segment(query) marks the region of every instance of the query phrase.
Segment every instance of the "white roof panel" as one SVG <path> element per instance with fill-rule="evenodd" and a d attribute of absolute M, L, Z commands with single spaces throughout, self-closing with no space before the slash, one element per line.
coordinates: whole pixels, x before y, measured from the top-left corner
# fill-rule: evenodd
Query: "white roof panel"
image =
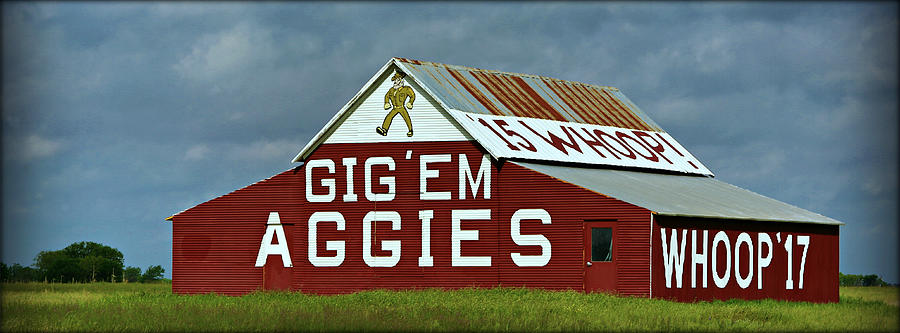
<path fill-rule="evenodd" d="M 448 113 L 473 137 L 495 158 L 503 158 L 576 163 L 673 171 L 688 174 L 713 175 L 702 163 L 667 133 L 636 130 L 607 126 L 522 117 L 479 114 L 450 109 Z"/>

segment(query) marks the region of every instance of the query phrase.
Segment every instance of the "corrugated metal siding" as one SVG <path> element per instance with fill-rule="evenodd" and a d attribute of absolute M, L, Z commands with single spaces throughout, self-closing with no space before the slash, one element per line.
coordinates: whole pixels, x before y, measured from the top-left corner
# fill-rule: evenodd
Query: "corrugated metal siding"
<path fill-rule="evenodd" d="M 314 268 L 307 261 L 294 264 L 298 290 L 314 293 L 342 293 L 375 288 L 399 289 L 436 287 L 453 288 L 472 286 L 522 286 L 552 289 L 583 289 L 582 224 L 587 217 L 602 219 L 613 218 L 618 220 L 621 238 L 617 241 L 617 261 L 619 265 L 619 293 L 626 295 L 648 296 L 649 292 L 649 211 L 557 181 L 545 175 L 508 163 L 499 169 L 493 169 L 492 200 L 420 201 L 418 195 L 418 155 L 454 152 L 454 161 L 441 168 L 438 163 L 429 167 L 441 169 L 441 177 L 429 182 L 429 191 L 451 191 L 456 199 L 456 153 L 467 153 L 472 169 L 477 169 L 476 157 L 483 153 L 470 143 L 430 145 L 403 145 L 387 143 L 379 146 L 378 150 L 364 150 L 365 145 L 347 144 L 323 145 L 309 159 L 329 158 L 337 161 L 346 156 L 355 156 L 361 164 L 368 156 L 395 156 L 398 197 L 394 201 L 373 203 L 336 203 L 308 203 L 309 213 L 316 211 L 339 210 L 347 221 L 346 231 L 336 231 L 328 222 L 319 228 L 318 251 L 324 251 L 324 240 L 347 240 L 345 262 L 338 268 Z M 370 210 L 398 211 L 403 219 L 401 231 L 392 231 L 386 226 L 376 227 L 377 237 L 402 241 L 401 260 L 394 268 L 370 268 L 361 259 L 361 219 Z M 518 247 L 510 238 L 509 222 L 513 213 L 521 208 L 544 208 L 551 214 L 554 222 L 548 226 L 530 221 L 522 224 L 521 234 L 544 234 L 552 242 L 552 258 L 546 267 L 518 267 L 512 262 L 510 254 L 514 252 L 530 255 L 539 254 L 540 247 Z M 491 208 L 491 221 L 464 221 L 462 229 L 479 229 L 479 241 L 463 241 L 463 256 L 492 256 L 492 267 L 450 267 L 450 210 L 455 209 L 474 209 Z M 435 267 L 418 267 L 417 262 L 421 249 L 418 210 L 430 209 L 435 212 L 431 224 L 431 252 Z M 295 238 L 292 247 L 300 258 L 307 246 L 305 237 Z M 406 149 L 412 149 L 414 156 L 411 162 L 402 158 Z M 344 189 L 343 176 L 337 175 L 337 188 Z M 358 179 L 356 193 L 360 196 L 363 190 Z"/>
<path fill-rule="evenodd" d="M 732 220 L 663 216 L 655 216 L 653 228 L 653 297 L 672 299 L 680 301 L 743 299 L 772 299 L 814 302 L 839 302 L 839 225 L 736 221 Z M 697 282 L 697 288 L 691 288 L 691 256 L 687 255 L 684 261 L 682 288 L 677 288 L 673 277 L 672 288 L 666 288 L 660 231 L 666 227 L 668 239 L 672 229 L 676 229 L 680 244 L 682 230 L 697 230 L 697 247 L 702 243 L 702 230 L 708 230 L 707 260 L 712 261 L 710 255 L 714 234 L 724 230 L 730 241 L 732 254 L 735 250 L 736 237 L 743 231 L 750 235 L 755 251 L 760 251 L 757 247 L 757 234 L 763 232 L 768 233 L 773 243 L 773 253 L 771 263 L 763 269 L 763 290 L 758 289 L 756 267 L 749 267 L 747 246 L 741 246 L 741 274 L 747 275 L 748 270 L 753 270 L 754 276 L 747 288 L 739 288 L 735 278 L 735 265 L 731 263 L 731 273 L 725 288 L 718 288 L 713 281 L 711 268 L 707 267 L 708 280 L 707 288 L 702 288 L 702 280 Z M 787 253 L 784 247 L 788 233 L 792 235 L 793 243 L 792 260 L 794 289 L 786 291 L 785 284 L 787 277 Z M 803 249 L 797 242 L 797 235 L 805 235 L 810 237 L 804 268 L 804 289 L 799 289 L 800 273 Z M 719 274 L 723 274 L 726 265 L 723 258 L 728 258 L 724 246 L 718 246 L 717 258 Z M 697 279 L 702 279 L 702 266 L 697 266 Z M 684 251 L 689 254 L 692 249 L 689 241 Z M 782 243 L 778 241 L 776 233 L 781 233 Z M 687 238 L 691 238 L 691 231 L 687 231 Z"/>
<path fill-rule="evenodd" d="M 399 58 L 394 58 L 402 68 L 423 85 L 429 87 L 431 92 L 449 108 L 476 113 L 535 118 L 662 132 L 663 130 L 617 89 L 533 75 L 510 73 Z"/>
<path fill-rule="evenodd" d="M 194 207 L 176 215 L 173 219 L 173 292 L 190 294 L 214 292 L 231 295 L 240 295 L 262 288 L 262 269 L 254 266 L 267 219 L 270 211 L 278 211 L 283 223 L 300 220 L 302 216 L 303 173 L 290 170 Z"/>
<path fill-rule="evenodd" d="M 532 223 L 523 228 L 522 233 L 543 231 L 551 241 L 553 257 L 550 265 L 556 265 L 553 270 L 547 271 L 531 268 L 512 267 L 508 257 L 504 258 L 506 265 L 502 266 L 503 285 L 523 285 L 555 289 L 582 288 L 583 267 L 585 260 L 583 256 L 583 236 L 582 223 L 587 220 L 617 220 L 617 237 L 614 241 L 614 261 L 617 267 L 617 292 L 622 295 L 649 297 L 650 278 L 649 211 L 645 209 L 611 198 L 600 195 L 574 185 L 565 183 L 548 176 L 512 163 L 505 163 L 502 169 L 500 190 L 503 209 L 503 221 L 508 221 L 516 208 L 544 208 L 551 214 L 553 221 L 550 226 L 539 226 Z M 503 248 L 516 248 L 511 241 L 504 241 Z M 527 279 L 547 282 L 526 283 Z"/>
<path fill-rule="evenodd" d="M 173 223 L 173 291 L 177 293 L 199 293 L 214 292 L 231 295 L 244 294 L 262 288 L 262 269 L 254 265 L 269 212 L 278 211 L 283 224 L 294 224 L 289 242 L 293 262 L 292 289 L 317 294 L 344 293 L 376 288 L 388 289 L 522 286 L 552 289 L 583 289 L 582 224 L 585 219 L 617 219 L 619 224 L 616 257 L 619 268 L 619 292 L 628 295 L 647 295 L 649 287 L 649 257 L 646 231 L 648 212 L 635 206 L 605 197 L 510 163 L 500 168 L 492 165 L 492 199 L 483 199 L 482 187 L 476 200 L 467 192 L 467 200 L 458 200 L 458 154 L 466 154 L 472 171 L 478 170 L 483 152 L 471 142 L 444 142 L 440 143 L 381 143 L 374 150 L 371 144 L 330 144 L 321 146 L 309 159 L 333 159 L 336 165 L 335 181 L 337 190 L 335 201 L 327 203 L 307 203 L 305 197 L 305 169 L 291 170 L 197 206 L 175 216 Z M 510 235 L 510 218 L 517 209 L 543 208 L 551 214 L 554 223 L 547 225 L 527 220 L 521 224 L 521 234 L 544 234 L 552 243 L 552 258 L 546 267 L 516 267 L 511 259 L 511 253 L 538 254 L 540 246 L 516 246 Z M 397 267 L 371 268 L 362 259 L 362 218 L 370 211 L 397 211 L 401 216 L 401 230 L 391 230 L 389 223 L 374 223 L 373 255 L 387 256 L 391 253 L 380 250 L 380 240 L 401 240 L 401 256 Z M 308 240 L 307 223 L 312 213 L 321 211 L 338 211 L 346 221 L 345 231 L 337 231 L 334 223 L 323 222 L 318 225 L 317 251 L 326 257 L 325 241 L 345 240 L 345 260 L 339 267 L 313 267 L 307 258 Z M 451 267 L 451 212 L 455 209 L 491 209 L 491 220 L 468 220 L 462 222 L 462 230 L 479 230 L 479 241 L 462 241 L 462 256 L 491 256 L 492 267 Z M 392 156 L 396 164 L 395 171 L 388 173 L 384 165 L 373 168 L 373 177 L 390 175 L 396 178 L 397 194 L 394 200 L 386 202 L 370 202 L 365 199 L 363 168 L 366 158 L 374 156 Z M 440 177 L 428 179 L 428 191 L 451 191 L 452 200 L 420 201 L 419 184 L 419 156 L 423 154 L 443 154 L 452 153 L 452 162 L 429 164 L 429 169 L 440 170 Z M 418 267 L 418 259 L 421 253 L 421 224 L 417 213 L 422 210 L 432 210 L 430 246 L 434 267 Z M 346 188 L 346 177 L 341 160 L 345 157 L 357 157 L 354 171 L 354 192 L 359 197 L 357 202 L 342 202 Z M 315 169 L 313 184 L 327 174 L 324 169 Z M 375 193 L 385 189 L 374 181 Z M 411 159 L 405 159 L 406 150 L 412 150 Z M 314 194 L 323 190 L 314 186 Z"/>

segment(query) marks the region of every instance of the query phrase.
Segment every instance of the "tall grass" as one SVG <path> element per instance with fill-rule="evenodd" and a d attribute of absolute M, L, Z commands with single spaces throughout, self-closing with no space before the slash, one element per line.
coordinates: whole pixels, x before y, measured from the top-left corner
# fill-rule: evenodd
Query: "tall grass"
<path fill-rule="evenodd" d="M 860 287 L 854 286 L 852 287 L 841 287 L 840 292 L 841 296 L 859 298 L 869 300 L 879 301 L 896 306 L 900 305 L 900 288 L 883 286 L 875 287 Z"/>
<path fill-rule="evenodd" d="M 189 296 L 172 294 L 168 284 L 23 284 L 2 284 L 2 331 L 249 331 L 320 330 L 511 331 L 589 331 L 604 330 L 623 331 L 722 330 L 745 331 L 898 331 L 898 307 L 881 301 L 897 294 L 897 288 L 884 288 L 881 293 L 841 288 L 841 303 L 833 304 L 794 303 L 769 300 L 685 303 L 574 292 L 556 292 L 515 288 L 400 291 L 371 291 L 345 295 L 321 296 L 296 293 L 260 292 L 240 297 L 221 296 L 212 294 Z"/>

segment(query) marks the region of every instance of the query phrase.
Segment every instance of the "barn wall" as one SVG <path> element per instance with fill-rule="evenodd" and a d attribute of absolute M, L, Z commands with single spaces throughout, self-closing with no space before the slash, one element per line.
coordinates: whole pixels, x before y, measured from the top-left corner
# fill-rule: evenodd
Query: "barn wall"
<path fill-rule="evenodd" d="M 490 256 L 496 261 L 498 250 L 496 245 L 497 227 L 493 221 L 498 215 L 499 200 L 495 188 L 490 199 L 483 199 L 483 186 L 479 188 L 477 197 L 473 198 L 469 187 L 465 200 L 460 200 L 458 186 L 459 154 L 466 154 L 472 172 L 478 171 L 484 153 L 469 141 L 433 143 L 326 144 L 319 147 L 307 161 L 320 160 L 331 160 L 338 164 L 334 174 L 329 174 L 325 168 L 314 168 L 312 174 L 313 194 L 327 193 L 327 188 L 321 187 L 319 179 L 328 178 L 335 179 L 338 191 L 333 202 L 309 202 L 301 198 L 307 208 L 307 218 L 317 212 L 339 212 L 345 220 L 345 230 L 336 230 L 336 222 L 320 222 L 317 227 L 317 253 L 321 256 L 336 256 L 337 252 L 326 250 L 326 241 L 343 241 L 345 248 L 344 261 L 337 267 L 314 267 L 307 257 L 309 243 L 305 222 L 291 244 L 292 255 L 295 259 L 294 277 L 295 289 L 312 293 L 342 293 L 375 288 L 395 289 L 421 287 L 443 287 L 492 286 L 497 284 L 498 278 L 496 270 L 490 267 L 451 267 L 451 216 L 453 210 L 489 209 L 491 220 L 474 220 L 460 222 L 463 230 L 478 230 L 479 241 L 461 241 L 461 255 L 466 256 Z M 373 256 L 390 256 L 391 252 L 381 250 L 381 241 L 400 240 L 401 246 L 399 262 L 393 267 L 370 267 L 363 261 L 363 218 L 371 211 L 400 213 L 400 230 L 392 230 L 390 222 L 373 222 L 372 250 Z M 372 193 L 388 193 L 388 186 L 379 185 L 379 177 L 394 177 L 396 187 L 394 200 L 386 201 L 371 201 L 365 196 L 364 171 L 365 161 L 373 157 L 391 157 L 396 165 L 393 172 L 384 165 L 372 166 Z M 426 189 L 430 192 L 450 192 L 451 200 L 420 200 L 420 163 L 421 155 L 449 154 L 450 162 L 428 163 L 428 170 L 438 170 L 437 177 L 428 179 Z M 432 211 L 433 217 L 430 222 L 430 252 L 433 259 L 433 267 L 419 267 L 419 261 L 422 251 L 422 222 L 419 217 L 420 211 Z M 349 157 L 356 158 L 356 165 L 353 169 L 353 191 L 356 195 L 356 201 L 343 201 L 347 190 L 346 169 L 340 162 Z M 497 168 L 491 164 L 492 185 L 497 186 Z"/>
<path fill-rule="evenodd" d="M 614 242 L 614 262 L 617 268 L 617 292 L 623 295 L 648 296 L 650 283 L 649 262 L 649 211 L 613 198 L 607 197 L 514 164 L 508 163 L 502 167 L 500 189 L 502 204 L 500 221 L 508 221 L 517 208 L 542 208 L 547 210 L 553 218 L 551 225 L 523 224 L 522 233 L 542 233 L 551 241 L 553 258 L 546 269 L 515 267 L 508 255 L 503 256 L 500 265 L 503 285 L 515 285 L 556 289 L 582 289 L 584 266 L 583 223 L 587 220 L 616 220 L 617 233 Z M 510 229 L 501 229 L 501 248 L 517 249 L 509 237 Z M 522 254 L 537 254 L 538 248 L 520 247 Z"/>
<path fill-rule="evenodd" d="M 656 216 L 653 229 L 653 296 L 684 301 L 740 298 L 745 299 L 760 299 L 767 298 L 796 301 L 838 302 L 839 229 L 837 225 L 827 225 L 777 222 L 743 221 L 715 219 Z M 708 230 L 707 250 L 707 287 L 702 286 L 703 266 L 695 266 L 696 287 L 692 286 L 691 266 L 694 252 L 701 254 L 703 250 L 703 230 Z M 731 252 L 727 252 L 723 241 L 716 244 L 716 274 L 723 279 L 727 276 L 723 286 L 718 286 L 713 279 L 712 248 L 714 238 L 721 230 L 726 234 Z M 762 286 L 759 285 L 759 268 L 768 256 L 769 246 L 759 241 L 768 234 L 772 244 L 771 261 L 766 267 L 762 267 Z M 793 289 L 788 289 L 788 253 L 785 246 L 789 234 L 792 247 L 791 276 Z M 752 253 L 745 241 L 736 249 L 737 239 L 743 232 L 753 246 Z M 677 285 L 678 270 L 675 265 L 684 257 L 681 287 Z M 678 258 L 672 259 L 672 229 L 676 230 L 677 246 L 675 250 Z M 671 286 L 666 286 L 666 257 L 670 257 L 669 282 Z M 662 243 L 661 229 L 665 229 L 667 250 L 664 257 Z M 804 257 L 804 247 L 797 236 L 808 236 L 808 246 Z M 750 279 L 746 286 L 738 285 L 736 266 L 742 279 Z M 696 250 L 692 246 L 692 230 L 696 230 Z M 738 257 L 738 264 L 733 260 L 736 252 Z"/>
<path fill-rule="evenodd" d="M 306 202 L 305 167 L 290 170 L 195 207 L 176 216 L 173 222 L 173 291 L 177 293 L 216 293 L 240 295 L 262 288 L 262 268 L 254 266 L 269 212 L 278 212 L 283 224 L 292 224 L 289 243 L 294 266 L 292 289 L 312 293 L 343 293 L 376 288 L 398 289 L 437 287 L 446 288 L 508 286 L 520 286 L 553 289 L 583 289 L 582 224 L 585 220 L 617 220 L 614 260 L 617 267 L 617 292 L 624 295 L 650 296 L 650 253 L 652 244 L 652 296 L 683 301 L 738 298 L 752 299 L 771 298 L 800 301 L 829 302 L 838 301 L 838 226 L 655 216 L 651 235 L 650 211 L 572 185 L 515 164 L 491 162 L 491 199 L 485 199 L 483 183 L 474 199 L 467 183 L 465 200 L 459 199 L 459 154 L 466 154 L 471 171 L 478 171 L 484 152 L 470 141 L 433 143 L 381 143 L 373 150 L 371 144 L 324 144 L 309 160 L 328 159 L 335 161 L 335 172 L 330 174 L 323 168 L 312 169 L 311 191 L 319 195 L 329 190 L 321 185 L 321 179 L 334 179 L 335 201 L 326 203 Z M 708 249 L 707 287 L 702 287 L 702 267 L 697 267 L 696 287 L 691 287 L 691 251 L 699 252 L 689 242 L 695 229 L 701 245 L 703 229 L 708 231 L 707 248 L 711 250 L 714 237 L 721 230 L 728 237 L 730 249 L 727 255 L 723 246 L 717 246 L 717 273 L 725 272 L 725 257 L 733 263 L 738 236 L 746 232 L 754 247 L 752 254 L 744 242 L 739 248 L 740 275 L 745 278 L 752 267 L 754 273 L 745 289 L 738 285 L 733 264 L 725 287 L 718 288 L 713 279 L 712 256 Z M 532 219 L 521 222 L 521 234 L 542 234 L 552 243 L 552 258 L 545 267 L 517 267 L 510 254 L 541 255 L 541 246 L 519 246 L 511 240 L 510 220 L 518 209 L 544 209 L 553 219 L 546 225 Z M 402 217 L 400 230 L 392 230 L 389 222 L 373 222 L 372 253 L 376 256 L 390 256 L 392 252 L 380 250 L 381 241 L 401 241 L 400 261 L 395 267 L 371 267 L 363 261 L 362 218 L 371 211 L 396 212 Z M 451 225 L 452 211 L 490 209 L 490 219 L 462 221 L 462 230 L 478 230 L 478 240 L 461 241 L 462 256 L 490 256 L 490 267 L 451 267 Z M 324 246 L 327 241 L 345 241 L 345 259 L 339 267 L 313 267 L 308 258 L 308 222 L 314 212 L 340 212 L 347 223 L 344 231 L 335 230 L 333 221 L 318 223 L 317 252 L 324 257 L 335 254 Z M 384 193 L 388 187 L 378 184 L 378 177 L 393 176 L 396 182 L 396 198 L 390 201 L 371 201 L 365 198 L 364 165 L 368 157 L 391 156 L 395 162 L 394 172 L 379 164 L 373 167 L 373 192 Z M 428 192 L 450 191 L 451 200 L 422 200 L 420 190 L 421 155 L 450 154 L 450 162 L 429 163 L 428 169 L 440 172 L 428 181 Z M 763 289 L 757 289 L 758 271 L 747 260 L 752 256 L 755 265 L 768 252 L 759 253 L 759 233 L 766 233 L 773 241 L 772 263 L 763 268 Z M 423 231 L 419 211 L 431 211 L 430 249 L 433 267 L 419 267 Z M 345 157 L 355 157 L 353 192 L 357 201 L 343 202 L 347 189 Z M 783 246 L 790 234 L 792 238 L 793 289 L 786 289 L 787 253 Z M 678 255 L 667 270 L 665 261 L 671 258 L 671 230 L 675 229 Z M 677 287 L 675 263 L 683 256 L 682 285 Z M 799 236 L 810 236 L 805 260 Z M 667 246 L 664 257 L 661 234 L 664 228 Z M 803 287 L 799 287 L 802 265 Z"/>
<path fill-rule="evenodd" d="M 199 205 L 176 216 L 173 220 L 173 292 L 190 294 L 214 292 L 222 294 L 235 295 L 243 294 L 262 288 L 262 268 L 254 267 L 261 240 L 265 231 L 269 211 L 279 211 L 282 221 L 294 221 L 303 219 L 303 173 L 289 170 L 270 178 Z"/>
<path fill-rule="evenodd" d="M 293 224 L 289 246 L 293 263 L 292 289 L 312 293 L 343 293 L 376 288 L 398 289 L 437 287 L 445 288 L 511 286 L 583 290 L 582 223 L 586 220 L 617 220 L 614 257 L 617 268 L 617 292 L 624 295 L 650 296 L 650 253 L 652 244 L 652 296 L 684 301 L 737 298 L 753 299 L 766 298 L 823 302 L 837 301 L 838 227 L 812 224 L 757 222 L 656 216 L 651 230 L 647 210 L 584 189 L 515 164 L 491 161 L 490 199 L 484 198 L 484 178 L 474 198 L 467 183 L 465 199 L 459 199 L 459 154 L 467 155 L 469 171 L 478 172 L 484 152 L 470 141 L 430 143 L 379 143 L 375 148 L 370 144 L 323 144 L 308 160 L 332 160 L 336 166 L 332 174 L 322 167 L 311 170 L 311 194 L 320 195 L 330 191 L 321 180 L 334 180 L 333 202 L 307 202 L 305 165 L 197 206 L 176 216 L 173 223 L 173 291 L 177 293 L 217 293 L 239 295 L 262 288 L 262 268 L 254 266 L 269 212 L 278 212 L 284 224 Z M 737 266 L 731 266 L 726 284 L 720 289 L 713 280 L 712 253 L 708 249 L 707 287 L 702 288 L 702 267 L 697 267 L 696 287 L 691 287 L 691 251 L 699 252 L 681 235 L 693 236 L 691 230 L 697 230 L 697 244 L 702 244 L 702 230 L 708 230 L 707 248 L 711 250 L 714 236 L 722 230 L 729 240 L 730 252 L 717 246 L 717 273 L 724 273 L 727 258 L 732 264 L 738 237 L 745 232 L 755 250 L 750 252 L 745 242 L 739 248 L 740 276 L 751 279 L 743 289 L 735 276 Z M 536 220 L 522 220 L 521 235 L 540 234 L 550 240 L 552 257 L 545 267 L 520 267 L 514 264 L 510 254 L 539 255 L 544 250 L 539 246 L 519 246 L 511 239 L 510 220 L 518 209 L 544 209 L 552 218 L 552 224 L 542 224 Z M 392 230 L 389 221 L 373 222 L 372 250 L 373 256 L 390 256 L 392 252 L 380 250 L 381 241 L 401 241 L 400 260 L 394 267 L 371 267 L 363 261 L 362 217 L 373 211 L 398 213 L 401 217 L 399 230 Z M 479 210 L 489 210 L 489 219 L 461 221 L 462 230 L 478 230 L 478 240 L 461 241 L 461 255 L 490 257 L 490 267 L 452 267 L 451 262 L 451 222 L 453 211 Z M 339 212 L 345 220 L 346 230 L 336 230 L 334 222 L 319 222 L 316 249 L 322 257 L 336 254 L 325 246 L 327 241 L 344 241 L 345 258 L 339 267 L 313 267 L 308 257 L 308 221 L 315 212 Z M 392 172 L 385 165 L 372 166 L 372 193 L 385 193 L 388 187 L 379 183 L 379 177 L 394 177 L 396 193 L 392 201 L 372 201 L 366 198 L 364 162 L 373 157 L 392 157 L 396 167 Z M 421 156 L 449 154 L 449 162 L 428 163 L 428 169 L 439 172 L 427 181 L 427 192 L 450 192 L 450 200 L 424 200 L 421 196 Z M 763 289 L 757 289 L 758 271 L 747 260 L 752 257 L 755 263 L 768 252 L 758 253 L 760 232 L 770 236 L 774 248 L 771 263 L 763 269 Z M 419 212 L 430 211 L 430 250 L 434 266 L 421 267 L 422 222 Z M 790 234 L 792 239 L 794 289 L 786 289 L 787 253 L 783 246 Z M 352 191 L 357 200 L 345 202 L 347 169 L 343 162 L 346 157 L 354 158 Z M 675 263 L 682 257 L 682 286 L 677 286 Z M 671 261 L 671 230 L 676 230 L 677 256 Z M 810 236 L 806 257 L 799 236 Z M 662 234 L 664 228 L 667 246 L 664 256 Z M 803 287 L 799 287 L 802 265 Z M 753 278 L 747 275 L 753 267 Z"/>
<path fill-rule="evenodd" d="M 176 216 L 173 225 L 173 291 L 177 293 L 217 293 L 238 295 L 262 288 L 262 268 L 254 266 L 269 212 L 279 212 L 282 224 L 291 224 L 289 247 L 293 264 L 292 289 L 312 293 L 344 293 L 375 288 L 398 289 L 438 287 L 442 288 L 518 286 L 583 290 L 583 220 L 618 219 L 615 260 L 619 268 L 619 292 L 628 295 L 647 295 L 649 284 L 647 234 L 649 211 L 605 197 L 514 164 L 505 163 L 500 168 L 492 161 L 490 199 L 485 199 L 483 178 L 474 198 L 467 179 L 465 200 L 459 197 L 459 153 L 467 156 L 470 170 L 477 173 L 484 153 L 470 141 L 434 143 L 381 143 L 376 150 L 369 144 L 331 144 L 321 146 L 307 161 L 329 159 L 336 163 L 333 174 L 323 167 L 311 169 L 311 194 L 320 195 L 329 191 L 321 179 L 334 180 L 334 202 L 307 202 L 304 167 L 287 171 L 273 177 L 200 205 Z M 551 259 L 544 267 L 517 267 L 510 254 L 541 255 L 541 246 L 518 246 L 511 238 L 510 220 L 518 209 L 545 209 L 553 219 L 546 225 L 537 220 L 522 220 L 520 234 L 542 234 L 551 242 Z M 395 267 L 371 267 L 363 261 L 362 218 L 372 211 L 400 213 L 400 230 L 392 230 L 390 222 L 373 222 L 372 250 L 373 256 L 390 256 L 392 252 L 380 250 L 381 241 L 400 240 L 400 260 Z M 461 230 L 478 230 L 478 240 L 461 240 L 461 256 L 489 256 L 492 264 L 487 267 L 452 267 L 451 262 L 451 222 L 453 210 L 490 210 L 489 220 L 462 220 Z M 324 221 L 317 224 L 316 253 L 325 257 L 337 255 L 325 247 L 327 241 L 344 241 L 344 259 L 339 267 L 314 267 L 308 257 L 309 242 L 308 221 L 315 212 L 339 212 L 345 221 L 345 230 L 336 230 L 336 223 Z M 366 198 L 364 165 L 367 158 L 390 156 L 395 162 L 394 172 L 383 165 L 373 166 L 373 193 L 387 192 L 387 186 L 379 185 L 379 176 L 394 176 L 397 193 L 392 201 L 371 201 Z M 420 156 L 450 153 L 450 162 L 428 163 L 428 170 L 438 170 L 437 177 L 427 179 L 428 192 L 450 192 L 451 200 L 422 200 L 420 190 Z M 430 253 L 433 258 L 433 267 L 419 267 L 422 250 L 422 224 L 419 211 L 431 211 L 433 216 L 430 222 Z M 355 157 L 352 192 L 357 200 L 344 202 L 347 192 L 347 174 L 343 158 Z M 267 260 L 279 260 L 276 255 Z"/>
<path fill-rule="evenodd" d="M 618 219 L 620 240 L 616 260 L 620 267 L 620 293 L 631 295 L 647 295 L 649 291 L 649 250 L 648 245 L 649 211 L 605 197 L 513 164 L 491 165 L 491 198 L 484 199 L 484 186 L 479 187 L 477 197 L 472 199 L 471 188 L 466 187 L 466 200 L 459 200 L 459 154 L 466 154 L 471 171 L 477 171 L 484 152 L 470 142 L 446 142 L 442 143 L 381 143 L 374 149 L 364 144 L 334 144 L 321 146 L 308 161 L 326 159 L 334 161 L 337 168 L 335 174 L 329 174 L 323 167 L 314 172 L 311 184 L 317 187 L 321 178 L 335 179 L 337 191 L 334 202 L 306 203 L 308 217 L 317 212 L 340 212 L 345 221 L 345 230 L 336 230 L 336 222 L 318 223 L 316 252 L 324 256 L 336 256 L 336 252 L 326 250 L 326 241 L 345 241 L 345 256 L 339 267 L 314 267 L 309 260 L 295 260 L 294 289 L 312 293 L 342 293 L 375 288 L 397 289 L 439 287 L 444 288 L 508 286 L 522 286 L 555 289 L 583 290 L 583 221 L 587 219 Z M 553 221 L 545 225 L 534 219 L 521 221 L 520 234 L 541 234 L 551 242 L 551 260 L 543 267 L 519 267 L 512 261 L 511 254 L 540 255 L 543 250 L 540 246 L 518 246 L 511 238 L 511 218 L 518 209 L 545 209 Z M 390 256 L 391 252 L 379 250 L 380 240 L 399 240 L 401 244 L 400 259 L 395 267 L 370 267 L 363 261 L 362 218 L 371 211 L 396 212 L 401 216 L 401 230 L 391 230 L 389 222 L 375 222 L 372 246 L 374 255 Z M 490 209 L 490 220 L 464 220 L 461 225 L 462 230 L 478 230 L 478 240 L 461 241 L 461 255 L 491 257 L 489 267 L 453 267 L 451 263 L 451 220 L 453 210 Z M 373 177 L 389 175 L 396 178 L 396 197 L 390 201 L 371 202 L 365 199 L 361 166 L 367 158 L 390 155 L 397 165 L 392 173 L 385 166 L 373 170 Z M 439 171 L 439 176 L 428 180 L 427 190 L 451 192 L 451 200 L 420 200 L 420 156 L 452 152 L 452 161 L 429 164 L 428 168 Z M 430 222 L 430 252 L 433 259 L 433 267 L 420 267 L 422 221 L 419 217 L 420 211 L 430 211 L 434 214 Z M 355 157 L 354 184 L 355 202 L 342 202 L 347 186 L 345 169 L 337 163 L 347 157 Z M 291 244 L 293 258 L 307 258 L 308 235 L 302 225 Z M 314 194 L 325 194 L 325 187 L 314 190 Z M 378 187 L 373 192 L 385 192 L 387 187 Z M 409 160 L 405 158 L 407 150 L 411 151 Z"/>

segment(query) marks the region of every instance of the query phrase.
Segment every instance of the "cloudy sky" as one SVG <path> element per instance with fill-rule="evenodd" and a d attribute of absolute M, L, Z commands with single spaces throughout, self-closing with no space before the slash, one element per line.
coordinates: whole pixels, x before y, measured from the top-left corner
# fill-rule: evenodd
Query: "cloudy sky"
<path fill-rule="evenodd" d="M 283 3 L 7 3 L 2 3 L 2 190 L 2 262 L 31 264 L 38 251 L 58 249 L 80 240 L 96 241 L 121 249 L 129 266 L 162 265 L 171 277 L 171 224 L 162 219 L 180 211 L 292 167 L 290 160 L 391 56 L 537 75 L 617 87 L 705 164 L 721 180 L 847 223 L 841 229 L 840 270 L 845 273 L 876 274 L 898 283 L 897 145 L 898 9 L 896 3 L 642 3 L 624 2 L 602 3 Z"/>

